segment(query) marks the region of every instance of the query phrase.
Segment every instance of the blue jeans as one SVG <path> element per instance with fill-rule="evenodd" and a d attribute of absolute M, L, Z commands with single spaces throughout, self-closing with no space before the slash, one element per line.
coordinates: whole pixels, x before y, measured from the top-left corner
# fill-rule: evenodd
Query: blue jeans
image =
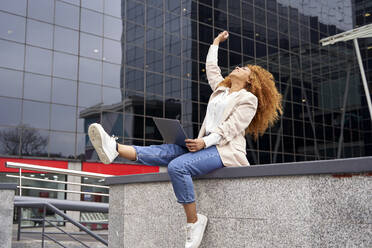
<path fill-rule="evenodd" d="M 207 174 L 212 171 L 219 168 L 223 168 L 223 164 L 216 147 L 214 145 L 196 152 L 189 152 L 188 149 L 175 144 L 164 144 L 160 145 L 140 146 L 133 146 L 137 154 L 136 162 L 142 163 L 146 165 L 163 166 L 168 166 L 168 173 L 170 177 L 177 200 L 181 204 L 191 203 L 195 201 L 194 187 L 193 186 L 192 177 Z"/>

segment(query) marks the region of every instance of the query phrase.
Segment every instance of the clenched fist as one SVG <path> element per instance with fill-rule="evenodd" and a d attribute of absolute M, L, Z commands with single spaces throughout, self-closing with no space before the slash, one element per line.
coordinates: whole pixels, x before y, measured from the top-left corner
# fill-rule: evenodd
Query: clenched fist
<path fill-rule="evenodd" d="M 228 38 L 229 34 L 227 31 L 222 31 L 224 32 L 219 33 L 217 37 L 214 39 L 213 43 L 214 45 L 218 45 L 219 43 L 224 41 Z"/>
<path fill-rule="evenodd" d="M 186 145 L 186 146 L 190 152 L 196 152 L 204 148 L 205 147 L 205 143 L 203 139 L 201 138 L 197 139 L 185 139 Z"/>

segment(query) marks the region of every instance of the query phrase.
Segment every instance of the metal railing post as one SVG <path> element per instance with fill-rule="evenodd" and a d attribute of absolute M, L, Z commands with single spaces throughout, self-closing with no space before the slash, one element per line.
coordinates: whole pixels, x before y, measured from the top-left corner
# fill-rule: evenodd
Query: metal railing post
<path fill-rule="evenodd" d="M 42 235 L 42 248 L 44 248 L 44 243 L 45 227 L 45 223 L 46 211 L 46 207 L 47 206 L 43 205 L 43 220 Z"/>
<path fill-rule="evenodd" d="M 18 222 L 18 228 L 17 237 L 17 241 L 20 241 L 21 230 L 22 216 L 22 208 L 20 207 L 17 208 Z"/>
<path fill-rule="evenodd" d="M 19 195 L 22 196 L 22 168 L 19 168 L 19 177 L 20 175 L 19 182 Z"/>

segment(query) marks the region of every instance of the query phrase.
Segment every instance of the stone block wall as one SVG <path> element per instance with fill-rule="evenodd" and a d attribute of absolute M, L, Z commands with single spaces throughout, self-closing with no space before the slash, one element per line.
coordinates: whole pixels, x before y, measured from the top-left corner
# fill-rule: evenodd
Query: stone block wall
<path fill-rule="evenodd" d="M 13 216 L 14 202 L 14 198 L 16 186 L 16 184 L 9 184 L 11 183 L 1 184 L 0 182 L 0 248 L 10 248 L 11 246 L 12 236 Z"/>
<path fill-rule="evenodd" d="M 194 180 L 197 210 L 208 217 L 209 221 L 201 247 L 207 248 L 246 247 L 372 247 L 372 177 L 367 174 L 354 175 L 350 177 L 335 177 L 329 174 L 317 175 L 251 177 L 228 179 L 212 179 Z M 119 184 L 111 185 L 110 192 L 109 247 L 113 248 L 132 247 L 140 248 L 161 247 L 183 247 L 185 239 L 185 224 L 186 220 L 182 206 L 176 200 L 171 183 L 166 181 L 141 183 Z"/>

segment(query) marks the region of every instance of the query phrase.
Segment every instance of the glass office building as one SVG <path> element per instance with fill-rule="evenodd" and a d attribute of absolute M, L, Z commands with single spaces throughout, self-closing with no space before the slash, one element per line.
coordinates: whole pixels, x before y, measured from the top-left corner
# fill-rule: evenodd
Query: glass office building
<path fill-rule="evenodd" d="M 228 41 L 220 45 L 219 64 L 225 76 L 237 65 L 258 64 L 272 72 L 283 98 L 284 116 L 256 142 L 247 135 L 247 157 L 251 164 L 261 164 L 366 156 L 372 154 L 371 122 L 352 43 L 341 43 L 321 48 L 320 39 L 372 22 L 372 1 L 346 0 L 315 1 L 305 0 L 129 0 L 19 0 L 0 2 L 0 156 L 72 159 L 94 161 L 98 159 L 87 135 L 87 128 L 91 122 L 100 122 L 108 132 L 117 136 L 122 143 L 140 145 L 163 144 L 162 138 L 152 120 L 153 116 L 180 119 L 190 138 L 196 138 L 205 115 L 211 91 L 205 73 L 205 60 L 209 46 L 219 32 L 227 30 L 231 33 Z M 368 81 L 372 82 L 372 39 L 363 39 L 360 44 Z"/>

